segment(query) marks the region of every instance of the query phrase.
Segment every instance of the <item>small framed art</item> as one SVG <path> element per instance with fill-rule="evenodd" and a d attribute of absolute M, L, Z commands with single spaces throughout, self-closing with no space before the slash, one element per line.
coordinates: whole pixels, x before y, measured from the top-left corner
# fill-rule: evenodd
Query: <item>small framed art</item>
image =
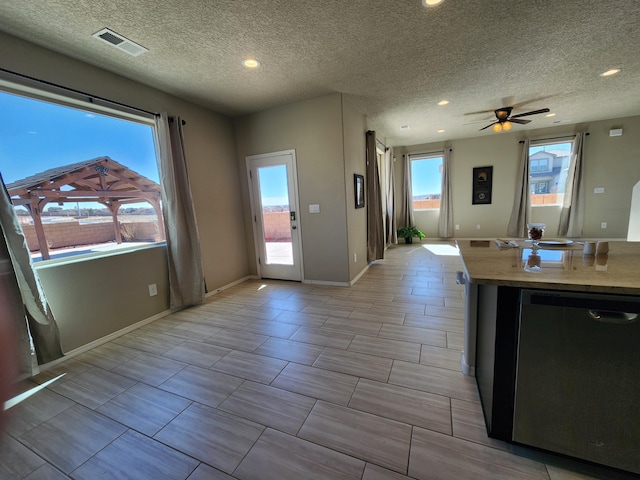
<path fill-rule="evenodd" d="M 486 167 L 479 167 L 473 168 L 473 181 L 472 200 L 472 204 L 492 204 L 492 178 L 493 166 L 488 166 Z"/>
<path fill-rule="evenodd" d="M 365 207 L 365 196 L 364 175 L 354 174 L 354 185 L 355 207 L 356 209 Z"/>

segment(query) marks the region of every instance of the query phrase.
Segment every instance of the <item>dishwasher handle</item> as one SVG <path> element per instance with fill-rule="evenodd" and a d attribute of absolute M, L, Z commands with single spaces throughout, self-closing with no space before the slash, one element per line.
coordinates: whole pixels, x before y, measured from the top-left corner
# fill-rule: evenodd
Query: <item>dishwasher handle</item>
<path fill-rule="evenodd" d="M 630 324 L 635 322 L 638 318 L 638 313 L 631 313 L 614 311 L 594 310 L 588 310 L 588 314 L 591 318 L 601 322 L 607 323 L 620 324 Z"/>

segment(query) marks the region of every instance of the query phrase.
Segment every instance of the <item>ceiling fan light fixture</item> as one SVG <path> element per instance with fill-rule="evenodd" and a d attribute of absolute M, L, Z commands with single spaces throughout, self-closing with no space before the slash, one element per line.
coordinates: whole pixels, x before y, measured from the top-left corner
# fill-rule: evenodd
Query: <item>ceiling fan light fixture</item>
<path fill-rule="evenodd" d="M 495 112 L 497 118 L 501 121 L 506 120 L 509 116 L 511 112 L 511 111 L 510 107 L 509 109 L 500 109 Z"/>
<path fill-rule="evenodd" d="M 502 132 L 503 128 L 502 124 L 498 122 L 499 123 L 495 123 L 492 127 L 492 129 L 495 133 L 499 133 Z"/>
<path fill-rule="evenodd" d="M 423 6 L 428 7 L 433 7 L 442 3 L 444 1 L 442 0 L 422 0 L 422 2 Z"/>
<path fill-rule="evenodd" d="M 502 124 L 502 127 L 504 131 L 508 131 L 511 130 L 512 126 L 512 123 L 508 121 L 504 121 Z"/>

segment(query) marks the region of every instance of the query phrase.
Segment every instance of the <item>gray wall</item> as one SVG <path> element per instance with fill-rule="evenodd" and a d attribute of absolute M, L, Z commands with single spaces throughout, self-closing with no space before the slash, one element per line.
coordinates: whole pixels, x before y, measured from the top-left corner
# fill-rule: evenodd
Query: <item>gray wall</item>
<path fill-rule="evenodd" d="M 350 251 L 347 238 L 347 203 L 354 197 L 347 198 L 345 155 L 343 140 L 342 95 L 334 94 L 284 106 L 236 119 L 237 159 L 240 171 L 248 254 L 253 274 L 257 272 L 252 232 L 246 165 L 246 156 L 295 149 L 296 153 L 300 208 L 299 227 L 301 231 L 305 281 L 336 282 L 347 282 L 351 279 L 349 259 Z M 349 116 L 347 130 L 355 133 L 361 126 L 349 106 Z M 357 148 L 349 144 L 349 162 L 356 162 Z M 309 214 L 308 208 L 309 204 L 320 204 L 320 214 Z M 354 250 L 361 247 L 354 245 Z"/>
<path fill-rule="evenodd" d="M 152 316 L 169 308 L 167 295 L 168 277 L 165 245 L 157 245 L 140 250 L 96 258 L 59 263 L 54 262 L 37 268 L 52 311 L 58 323 L 63 351 L 68 352 Z M 150 297 L 148 293 L 148 284 L 157 284 L 159 295 Z"/>
<path fill-rule="evenodd" d="M 586 195 L 584 237 L 593 238 L 626 238 L 628 227 L 633 186 L 640 178 L 640 116 L 591 122 L 586 124 L 531 130 L 526 132 L 526 136 L 532 140 L 570 135 L 584 130 L 590 133 L 585 142 L 584 170 Z M 454 223 L 460 225 L 460 229 L 454 232 L 456 238 L 480 238 L 505 236 L 515 195 L 516 176 L 521 146 L 518 142 L 526 137 L 524 132 L 513 132 L 498 134 L 489 133 L 484 136 L 447 142 L 445 146 L 453 148 L 452 159 L 452 179 Z M 471 189 L 473 167 L 493 166 L 493 182 L 492 205 L 472 205 Z M 397 202 L 401 202 L 402 165 L 401 154 L 429 152 L 443 150 L 445 143 L 435 143 L 396 148 L 394 152 L 399 160 L 396 164 L 396 192 Z M 560 206 L 532 207 L 532 221 L 547 223 L 547 235 L 557 236 Z M 432 238 L 437 236 L 438 211 L 417 211 L 415 217 L 417 226 Z M 624 129 L 623 137 L 609 137 L 609 130 L 614 127 Z M 605 194 L 593 194 L 594 187 L 605 187 Z M 607 223 L 606 230 L 599 227 L 603 221 Z"/>
<path fill-rule="evenodd" d="M 136 82 L 0 33 L 0 66 L 5 69 L 153 112 L 166 111 L 188 121 L 184 129 L 185 148 L 200 237 L 205 277 L 209 292 L 248 275 L 247 247 L 232 121 L 228 118 Z M 166 263 L 165 249 L 156 249 L 153 254 L 138 252 L 126 254 L 126 261 L 115 257 L 73 264 L 67 268 L 53 268 L 44 272 L 47 293 L 62 326 L 64 348 L 71 349 L 165 310 L 168 306 L 166 282 L 161 279 Z M 158 284 L 159 298 L 150 304 L 146 282 Z M 154 282 L 142 277 L 144 270 L 153 273 Z M 82 288 L 83 295 L 77 295 L 78 288 L 91 284 L 93 288 Z M 98 283 L 88 282 L 92 278 Z"/>

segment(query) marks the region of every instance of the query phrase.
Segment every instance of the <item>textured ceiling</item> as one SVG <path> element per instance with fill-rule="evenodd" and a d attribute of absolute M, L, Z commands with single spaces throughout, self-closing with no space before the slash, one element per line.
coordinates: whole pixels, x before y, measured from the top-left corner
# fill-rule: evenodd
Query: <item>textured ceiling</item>
<path fill-rule="evenodd" d="M 493 118 L 493 113 L 467 114 L 515 104 L 514 114 L 547 106 L 556 117 L 533 116 L 528 126 L 515 125 L 513 131 L 551 126 L 556 122 L 578 123 L 640 114 L 640 0 L 448 0 L 434 8 L 424 8 L 420 0 L 264 0 L 256 3 L 237 0 L 1 0 L 0 5 L 0 30 L 235 117 L 278 105 L 335 92 L 345 92 L 389 145 L 406 145 L 482 135 L 495 135 L 491 130 L 477 131 L 486 124 L 473 122 Z M 149 53 L 134 58 L 90 36 L 105 26 L 149 49 Z M 246 57 L 256 57 L 263 65 L 256 71 L 247 71 L 240 63 Z M 621 73 L 607 79 L 598 75 L 611 67 L 622 67 Z M 441 99 L 451 100 L 448 106 L 436 106 Z"/>

